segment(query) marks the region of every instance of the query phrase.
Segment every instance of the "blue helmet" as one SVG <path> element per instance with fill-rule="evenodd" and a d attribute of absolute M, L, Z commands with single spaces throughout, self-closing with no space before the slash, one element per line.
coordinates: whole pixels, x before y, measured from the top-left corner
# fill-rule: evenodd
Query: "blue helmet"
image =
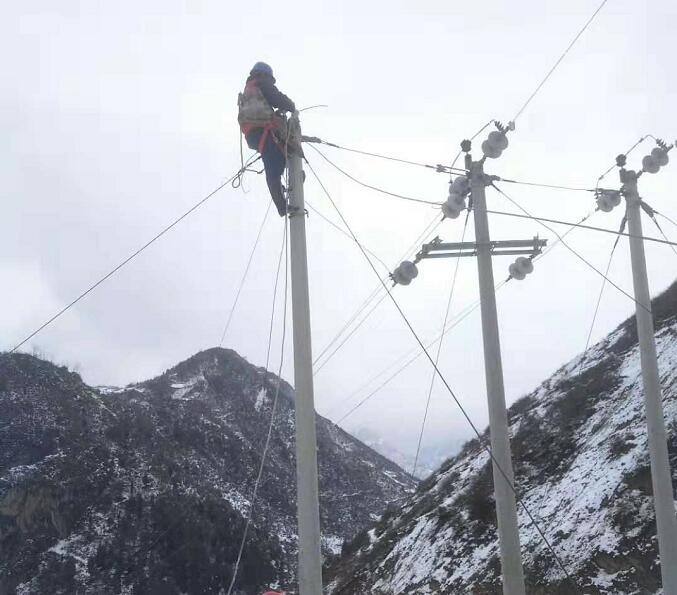
<path fill-rule="evenodd" d="M 253 67 L 251 71 L 251 75 L 258 74 L 264 74 L 273 77 L 273 71 L 271 67 L 267 63 L 261 62 L 257 62 Z"/>

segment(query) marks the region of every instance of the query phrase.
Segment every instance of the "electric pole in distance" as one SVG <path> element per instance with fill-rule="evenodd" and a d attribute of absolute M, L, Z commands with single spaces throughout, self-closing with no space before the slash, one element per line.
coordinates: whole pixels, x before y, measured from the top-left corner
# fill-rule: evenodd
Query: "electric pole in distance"
<path fill-rule="evenodd" d="M 607 212 L 620 203 L 620 195 L 625 197 L 636 309 L 636 317 L 643 383 L 654 502 L 656 517 L 660 563 L 663 588 L 665 595 L 677 595 L 677 523 L 668 450 L 654 332 L 654 325 L 646 265 L 641 216 L 641 208 L 648 208 L 638 194 L 638 180 L 643 173 L 657 173 L 661 167 L 668 164 L 668 153 L 672 147 L 657 139 L 657 146 L 643 160 L 643 169 L 638 172 L 625 169 L 626 155 L 619 155 L 616 160 L 620 171 L 621 190 L 619 194 L 612 191 L 600 191 L 597 200 L 600 209 Z"/>
<path fill-rule="evenodd" d="M 300 124 L 296 113 L 290 120 L 291 131 L 290 138 L 295 146 L 289 150 L 288 160 L 289 176 L 289 214 L 294 356 L 297 486 L 298 533 L 298 571 L 299 595 L 322 595 L 322 573 L 316 433 L 313 380 L 306 237 Z"/>

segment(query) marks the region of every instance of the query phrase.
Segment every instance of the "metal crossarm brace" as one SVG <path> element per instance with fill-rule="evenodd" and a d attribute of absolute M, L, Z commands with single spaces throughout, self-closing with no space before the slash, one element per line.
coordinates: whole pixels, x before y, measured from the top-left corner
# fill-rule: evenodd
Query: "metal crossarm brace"
<path fill-rule="evenodd" d="M 437 240 L 423 246 L 417 257 L 418 260 L 433 258 L 464 257 L 476 256 L 478 250 L 479 244 L 474 242 L 468 242 L 446 243 Z M 492 255 L 499 256 L 508 256 L 521 255 L 534 256 L 541 253 L 543 248 L 547 245 L 547 240 L 536 237 L 530 240 L 520 240 L 492 241 L 489 243 Z"/>

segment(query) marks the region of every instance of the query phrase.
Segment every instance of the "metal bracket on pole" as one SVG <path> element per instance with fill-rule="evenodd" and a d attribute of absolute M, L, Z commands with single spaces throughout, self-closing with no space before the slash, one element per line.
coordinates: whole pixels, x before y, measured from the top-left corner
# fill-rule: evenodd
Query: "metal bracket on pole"
<path fill-rule="evenodd" d="M 480 244 L 473 242 L 446 243 L 439 241 L 434 241 L 422 246 L 422 250 L 418 253 L 417 258 L 422 259 L 456 257 L 468 257 L 477 255 Z M 536 237 L 530 240 L 489 241 L 490 253 L 494 256 L 505 256 L 524 255 L 533 257 L 541 253 L 543 248 L 547 245 L 547 240 Z"/>

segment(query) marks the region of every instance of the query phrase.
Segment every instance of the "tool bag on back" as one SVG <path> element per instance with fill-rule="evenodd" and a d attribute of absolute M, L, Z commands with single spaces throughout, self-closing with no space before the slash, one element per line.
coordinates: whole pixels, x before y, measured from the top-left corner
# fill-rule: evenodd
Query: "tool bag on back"
<path fill-rule="evenodd" d="M 270 134 L 283 153 L 301 150 L 300 138 L 288 129 L 288 123 L 285 117 L 275 112 L 266 99 L 255 81 L 250 81 L 238 96 L 238 120 L 241 130 L 246 136 L 250 130 L 258 128 L 265 130 L 259 147 L 249 147 L 261 151 L 266 136 Z"/>
<path fill-rule="evenodd" d="M 244 133 L 249 129 L 254 128 L 263 128 L 270 127 L 274 122 L 274 111 L 265 98 L 259 87 L 253 81 L 247 84 L 243 92 L 239 93 L 238 98 L 238 121 Z"/>

